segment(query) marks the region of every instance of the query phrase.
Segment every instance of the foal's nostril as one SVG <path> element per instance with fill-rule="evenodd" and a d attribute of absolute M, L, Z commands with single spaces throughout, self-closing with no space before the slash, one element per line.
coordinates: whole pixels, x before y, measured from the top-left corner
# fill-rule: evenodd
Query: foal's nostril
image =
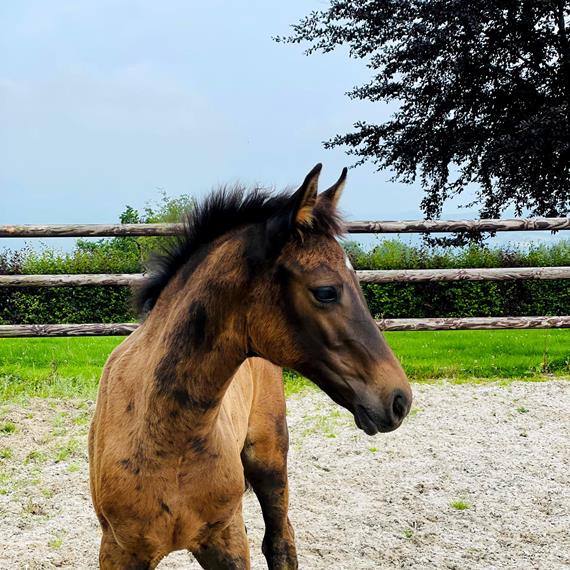
<path fill-rule="evenodd" d="M 406 416 L 408 412 L 409 404 L 408 400 L 404 394 L 398 391 L 394 395 L 392 403 L 392 412 L 395 420 L 400 421 Z"/>

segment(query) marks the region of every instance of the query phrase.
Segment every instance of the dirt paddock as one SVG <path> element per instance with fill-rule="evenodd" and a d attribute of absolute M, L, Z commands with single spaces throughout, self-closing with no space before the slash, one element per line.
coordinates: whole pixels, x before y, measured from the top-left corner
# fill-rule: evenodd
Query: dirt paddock
<path fill-rule="evenodd" d="M 542 383 L 515 383 L 508 385 L 414 385 L 415 401 L 411 416 L 398 431 L 369 438 L 357 430 L 351 417 L 333 404 L 321 393 L 311 391 L 290 398 L 288 414 L 291 433 L 290 474 L 292 495 L 291 518 L 295 528 L 301 569 L 385 569 L 400 568 L 435 569 L 559 569 L 570 567 L 570 383 L 562 380 Z M 7 404 L 0 408 L 0 569 L 96 568 L 99 529 L 91 508 L 87 482 L 86 437 L 92 402 L 37 401 L 25 407 Z M 260 549 L 263 527 L 254 495 L 247 495 L 244 501 L 254 569 L 266 568 Z M 188 553 L 174 553 L 160 564 L 159 569 L 200 568 Z"/>

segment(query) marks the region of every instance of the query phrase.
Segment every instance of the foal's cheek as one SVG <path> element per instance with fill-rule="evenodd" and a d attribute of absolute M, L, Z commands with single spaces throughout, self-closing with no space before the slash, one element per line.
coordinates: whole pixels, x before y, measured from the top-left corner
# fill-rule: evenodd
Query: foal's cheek
<path fill-rule="evenodd" d="M 282 312 L 282 308 L 275 305 L 262 313 L 256 322 L 262 323 L 252 331 L 253 335 L 252 341 L 257 353 L 262 357 L 278 366 L 285 367 L 293 367 L 299 362 L 301 354 L 297 340 L 297 335 L 292 332 L 288 324 L 288 320 Z"/>

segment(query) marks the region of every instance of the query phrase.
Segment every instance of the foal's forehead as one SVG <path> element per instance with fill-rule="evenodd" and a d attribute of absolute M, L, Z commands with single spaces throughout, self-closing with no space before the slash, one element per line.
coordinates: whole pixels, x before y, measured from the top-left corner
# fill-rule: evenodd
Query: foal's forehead
<path fill-rule="evenodd" d="M 290 256 L 299 265 L 308 270 L 316 269 L 327 266 L 338 271 L 351 267 L 346 254 L 336 239 L 328 237 L 316 236 L 312 236 L 295 245 L 289 252 Z"/>

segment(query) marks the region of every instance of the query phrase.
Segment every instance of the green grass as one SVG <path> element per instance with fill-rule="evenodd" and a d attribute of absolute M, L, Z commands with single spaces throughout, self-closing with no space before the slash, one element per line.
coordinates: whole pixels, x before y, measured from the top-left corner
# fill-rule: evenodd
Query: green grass
<path fill-rule="evenodd" d="M 294 372 L 289 370 L 285 370 L 284 372 L 285 392 L 288 397 L 292 395 L 300 392 L 307 388 L 307 386 L 312 385 L 304 378 L 298 374 Z"/>
<path fill-rule="evenodd" d="M 59 534 L 58 534 L 54 536 L 48 541 L 48 546 L 53 549 L 60 549 L 63 544 L 63 536 Z"/>
<path fill-rule="evenodd" d="M 0 459 L 11 459 L 13 456 L 13 451 L 11 448 L 7 447 L 4 447 L 0 448 Z"/>
<path fill-rule="evenodd" d="M 470 509 L 471 505 L 467 502 L 462 500 L 455 500 L 450 503 L 450 506 L 455 509 L 461 511 Z"/>
<path fill-rule="evenodd" d="M 4 423 L 0 425 L 0 433 L 3 434 L 12 434 L 16 432 L 17 428 L 17 427 L 14 423 L 9 421 Z"/>
<path fill-rule="evenodd" d="M 415 381 L 426 381 L 445 378 L 455 382 L 496 379 L 540 379 L 545 375 L 570 376 L 570 330 L 505 330 L 495 331 L 395 332 L 386 334 L 386 339 L 402 362 L 410 378 Z M 0 339 L 0 401 L 32 396 L 60 398 L 77 397 L 94 398 L 102 367 L 111 351 L 123 340 L 119 337 L 88 337 L 82 338 Z M 286 392 L 290 394 L 300 391 L 307 385 L 307 381 L 292 373 L 286 372 Z"/>
<path fill-rule="evenodd" d="M 29 452 L 24 460 L 24 464 L 35 463 L 42 463 L 46 462 L 48 458 L 46 453 L 42 451 L 36 450 L 32 450 L 34 451 Z"/>
<path fill-rule="evenodd" d="M 502 378 L 536 379 L 546 374 L 570 376 L 570 330 L 547 330 L 448 331 L 422 332 L 394 332 L 386 334 L 386 338 L 403 365 L 410 378 L 417 381 L 422 380 L 444 378 L 452 380 Z"/>
<path fill-rule="evenodd" d="M 54 461 L 57 463 L 64 461 L 77 454 L 82 448 L 81 443 L 75 439 L 71 439 L 56 450 Z"/>
<path fill-rule="evenodd" d="M 122 337 L 87 337 L 79 338 L 0 339 L 0 401 L 13 399 L 22 396 L 54 397 L 78 397 L 93 398 L 96 393 L 98 382 L 103 365 L 111 352 L 123 339 Z"/>

